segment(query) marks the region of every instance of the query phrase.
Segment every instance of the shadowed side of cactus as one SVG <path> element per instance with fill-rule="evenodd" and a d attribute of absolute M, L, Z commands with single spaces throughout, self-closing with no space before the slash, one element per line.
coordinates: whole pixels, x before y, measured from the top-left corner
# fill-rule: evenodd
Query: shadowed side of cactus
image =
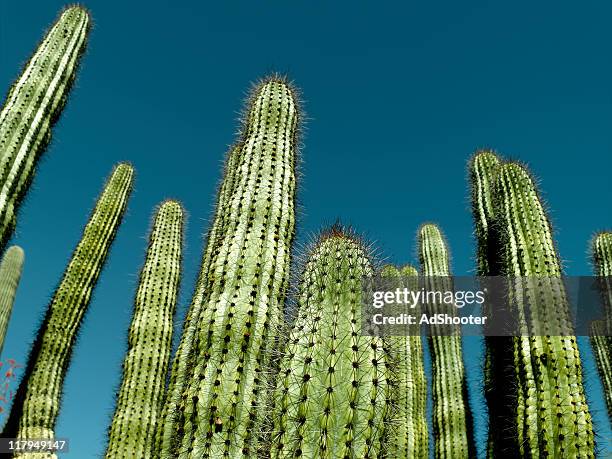
<path fill-rule="evenodd" d="M 84 8 L 75 5 L 65 9 L 43 39 L 38 48 L 25 66 L 23 72 L 11 88 L 0 112 L 0 253 L 14 231 L 18 208 L 27 191 L 34 174 L 34 170 L 38 159 L 45 149 L 51 137 L 51 127 L 58 118 L 64 106 L 78 67 L 79 59 L 85 48 L 91 21 L 87 12 Z"/>
<path fill-rule="evenodd" d="M 183 209 L 177 201 L 167 200 L 159 207 L 150 236 L 145 263 L 140 274 L 140 280 L 134 303 L 134 312 L 128 336 L 128 348 L 123 365 L 123 376 L 114 416 L 110 427 L 106 458 L 113 458 L 151 457 L 153 453 L 155 429 L 159 421 L 163 393 L 172 343 L 173 320 L 180 280 L 183 224 Z"/>
<path fill-rule="evenodd" d="M 24 375 L 16 392 L 12 409 L 2 434 L 3 437 L 54 439 L 54 427 L 60 406 L 62 387 L 79 327 L 87 308 L 93 291 L 124 213 L 132 186 L 133 168 L 126 164 L 119 164 L 114 170 L 98 200 L 79 242 L 56 290 L 37 334 L 24 371 Z"/>
<path fill-rule="evenodd" d="M 270 355 L 271 335 L 276 334 L 281 321 L 289 276 L 290 252 L 295 227 L 295 170 L 297 142 L 298 106 L 294 91 L 284 80 L 272 77 L 258 85 L 250 102 L 232 179 L 234 184 L 222 210 L 224 226 L 216 241 L 206 268 L 202 267 L 203 293 L 190 351 L 185 366 L 185 376 L 176 379 L 185 381 L 178 405 L 167 412 L 160 455 L 164 457 L 206 458 L 250 456 L 253 447 L 258 408 L 268 375 L 263 370 Z"/>
<path fill-rule="evenodd" d="M 21 276 L 24 259 L 24 252 L 22 248 L 18 246 L 11 246 L 5 253 L 0 264 L 0 352 L 2 350 L 7 328 L 12 312 L 16 292 L 19 282 Z"/>
<path fill-rule="evenodd" d="M 382 456 L 382 440 L 388 393 L 388 373 L 382 338 L 362 334 L 363 276 L 373 275 L 368 251 L 359 240 L 339 227 L 335 226 L 322 234 L 311 250 L 303 272 L 299 289 L 297 317 L 291 329 L 280 367 L 274 399 L 271 458 L 377 458 Z"/>
<path fill-rule="evenodd" d="M 445 333 L 431 332 L 429 336 L 429 345 L 432 361 L 432 382 L 434 453 L 436 458 L 462 458 L 475 457 L 475 447 L 473 437 L 472 417 L 468 401 L 466 375 L 463 361 L 460 328 L 451 326 Z M 449 257 L 447 246 L 439 228 L 432 224 L 424 224 L 419 231 L 419 255 L 427 291 L 452 291 L 452 282 L 450 278 Z M 429 315 L 443 312 L 440 304 L 427 304 Z"/>
<path fill-rule="evenodd" d="M 389 368 L 393 369 L 389 378 L 390 392 L 386 426 L 388 431 L 385 436 L 385 458 L 429 458 L 429 442 L 426 411 L 426 397 L 427 385 L 424 368 L 422 343 L 418 324 L 405 331 L 407 336 L 389 336 L 384 338 L 385 345 L 389 362 Z M 381 277 L 386 278 L 395 278 L 393 286 L 408 288 L 412 291 L 418 291 L 418 271 L 413 267 L 408 265 L 398 269 L 390 264 L 381 269 Z"/>

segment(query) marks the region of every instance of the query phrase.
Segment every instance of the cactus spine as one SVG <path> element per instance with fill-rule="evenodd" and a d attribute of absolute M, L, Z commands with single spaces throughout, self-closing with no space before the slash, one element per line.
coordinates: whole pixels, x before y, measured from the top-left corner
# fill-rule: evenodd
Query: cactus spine
<path fill-rule="evenodd" d="M 599 279 L 604 308 L 604 321 L 593 321 L 591 333 L 591 343 L 603 388 L 609 419 L 612 421 L 612 338 L 611 334 L 612 328 L 612 232 L 602 232 L 597 235 L 593 241 L 592 248 L 595 272 Z"/>
<path fill-rule="evenodd" d="M 385 345 L 388 351 L 389 367 L 393 369 L 390 379 L 391 392 L 387 426 L 389 432 L 385 437 L 385 456 L 389 458 L 429 458 L 429 453 L 428 449 L 429 445 L 426 411 L 426 399 L 427 383 L 425 377 L 422 342 L 419 330 L 420 326 L 416 326 L 405 336 L 394 336 L 384 337 Z M 400 269 L 388 264 L 381 271 L 381 277 L 395 278 L 409 285 L 403 285 L 411 290 L 418 290 L 418 271 L 414 267 L 407 265 Z"/>
<path fill-rule="evenodd" d="M 305 267 L 299 289 L 299 307 L 297 317 L 292 327 L 281 364 L 274 398 L 273 427 L 271 453 L 271 458 L 376 458 L 381 456 L 388 387 L 386 361 L 381 337 L 361 335 L 362 278 L 373 273 L 367 251 L 361 242 L 334 226 L 321 236 L 311 252 Z"/>
<path fill-rule="evenodd" d="M 459 327 L 453 327 L 446 337 L 432 331 L 429 336 L 429 345 L 432 361 L 432 370 L 433 428 L 435 444 L 435 458 L 462 458 L 475 457 L 475 449 L 472 433 L 472 419 L 468 401 L 464 366 L 463 362 L 460 331 Z M 443 237 L 437 226 L 430 224 L 425 224 L 419 230 L 419 250 L 422 269 L 429 290 L 450 290 L 452 286 L 449 278 L 450 274 L 448 250 Z M 430 305 L 430 314 L 440 313 L 439 305 Z"/>
<path fill-rule="evenodd" d="M 525 335 L 513 337 L 513 349 L 504 349 L 514 356 L 515 384 L 510 384 L 503 374 L 495 374 L 495 383 L 507 389 L 507 399 L 516 400 L 516 409 L 507 413 L 515 424 L 512 435 L 515 444 L 512 453 L 525 457 L 594 457 L 594 444 L 592 422 L 584 394 L 580 357 L 575 337 L 540 334 Z M 552 239 L 550 226 L 533 182 L 525 169 L 516 163 L 505 163 L 498 168 L 494 189 L 495 229 L 499 243 L 501 274 L 538 283 L 530 310 L 533 322 L 526 325 L 519 295 L 510 303 L 517 307 L 520 327 L 534 324 L 540 326 L 555 323 L 566 329 L 568 314 L 563 286 L 560 281 L 561 269 Z"/>
<path fill-rule="evenodd" d="M 119 164 L 114 170 L 100 197 L 84 230 L 82 238 L 76 248 L 66 270 L 49 306 L 32 348 L 21 382 L 17 390 L 11 412 L 1 436 L 8 437 L 50 439 L 54 437 L 54 426 L 59 410 L 62 386 L 79 326 L 123 215 L 131 189 L 133 174 L 132 167 L 126 164 Z"/>
<path fill-rule="evenodd" d="M 109 441 L 105 458 L 151 457 L 153 452 L 153 439 L 161 410 L 162 398 L 171 348 L 174 315 L 180 279 L 182 243 L 183 210 L 178 202 L 170 200 L 163 203 L 157 212 L 150 237 L 146 260 L 140 275 L 140 280 L 135 299 L 134 313 L 128 336 L 128 349 L 123 365 L 123 377 L 114 416 L 109 431 Z"/>
<path fill-rule="evenodd" d="M 5 253 L 0 264 L 0 353 L 2 349 L 6 333 L 12 310 L 15 296 L 21 275 L 24 259 L 24 252 L 22 248 L 18 246 L 11 246 Z"/>
<path fill-rule="evenodd" d="M 209 268 L 202 267 L 202 289 L 196 287 L 196 294 L 203 291 L 199 313 L 191 315 L 189 325 L 195 327 L 189 358 L 185 364 L 186 374 L 175 379 L 184 382 L 179 405 L 167 413 L 165 431 L 162 441 L 161 457 L 229 457 L 250 456 L 254 441 L 253 425 L 257 422 L 258 405 L 267 375 L 263 370 L 270 351 L 271 335 L 277 332 L 283 313 L 283 306 L 288 280 L 290 249 L 294 233 L 295 159 L 298 113 L 296 100 L 292 90 L 285 82 L 277 78 L 271 78 L 258 86 L 251 101 L 240 148 L 237 154 L 232 190 L 222 210 L 224 226 L 207 260 L 207 250 L 203 261 L 210 264 Z"/>
<path fill-rule="evenodd" d="M 79 58 L 84 50 L 90 25 L 89 14 L 81 6 L 71 6 L 63 11 L 25 67 L 21 75 L 11 88 L 0 113 L 0 252 L 4 248 L 14 229 L 19 205 L 26 193 L 33 176 L 36 163 L 49 141 L 53 123 L 57 120 L 64 105 L 78 66 Z"/>

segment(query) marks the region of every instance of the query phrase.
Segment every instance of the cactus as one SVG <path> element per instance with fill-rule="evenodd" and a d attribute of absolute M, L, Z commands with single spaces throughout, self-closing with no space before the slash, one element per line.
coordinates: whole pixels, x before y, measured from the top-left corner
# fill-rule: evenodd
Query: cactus
<path fill-rule="evenodd" d="M 24 252 L 22 248 L 18 246 L 11 246 L 5 253 L 0 264 L 0 352 L 2 350 L 8 324 L 12 311 L 15 295 L 19 282 L 21 276 L 24 259 Z"/>
<path fill-rule="evenodd" d="M 472 418 L 468 400 L 464 366 L 463 362 L 460 331 L 458 327 L 451 327 L 444 336 L 437 332 L 432 331 L 429 335 L 429 345 L 432 361 L 432 370 L 433 428 L 435 444 L 434 452 L 436 458 L 462 458 L 475 457 L 475 448 L 473 436 Z M 424 224 L 419 231 L 419 247 L 420 261 L 428 290 L 438 290 L 449 291 L 452 287 L 450 277 L 449 258 L 447 246 L 438 227 L 432 224 Z M 442 312 L 439 305 L 429 305 L 429 314 L 436 314 Z"/>
<path fill-rule="evenodd" d="M 106 458 L 152 457 L 153 451 L 153 441 L 161 410 L 162 397 L 170 355 L 173 326 L 173 317 L 179 288 L 182 246 L 183 209 L 177 201 L 168 200 L 160 206 L 154 221 L 145 263 L 140 274 L 140 280 L 135 299 L 134 313 L 128 337 L 128 348 L 123 367 L 123 375 L 115 412 L 110 428 Z"/>
<path fill-rule="evenodd" d="M 12 409 L 1 436 L 6 437 L 50 439 L 54 437 L 54 426 L 59 410 L 63 381 L 70 362 L 71 354 L 80 324 L 120 223 L 130 194 L 133 175 L 133 168 L 126 164 L 119 164 L 114 170 L 103 191 L 84 230 L 83 235 L 54 294 L 34 342 L 24 371 L 24 375 L 16 392 Z"/>
<path fill-rule="evenodd" d="M 387 336 L 384 340 L 390 362 L 388 366 L 393 369 L 390 379 L 391 393 L 390 397 L 391 405 L 389 409 L 387 426 L 389 431 L 385 437 L 385 456 L 389 458 L 429 458 L 429 443 L 426 413 L 426 401 L 427 383 L 425 377 L 422 343 L 418 325 L 408 331 L 407 336 Z M 381 277 L 394 278 L 409 285 L 403 285 L 413 290 L 418 290 L 418 271 L 410 265 L 405 266 L 401 269 L 388 265 L 381 270 Z"/>
<path fill-rule="evenodd" d="M 494 425 L 490 429 L 500 429 L 513 424 L 512 430 L 506 434 L 514 444 L 513 449 L 504 451 L 495 446 L 495 457 L 512 454 L 522 457 L 594 457 L 594 445 L 592 423 L 583 388 L 580 358 L 575 336 L 538 333 L 537 328 L 553 325 L 559 330 L 568 330 L 569 313 L 561 280 L 561 268 L 551 235 L 551 229 L 534 183 L 525 169 L 516 163 L 504 163 L 497 171 L 494 187 L 494 231 L 498 242 L 500 274 L 516 279 L 516 284 L 525 283 L 531 293 L 529 311 L 526 315 L 521 298 L 522 292 L 509 288 L 510 303 L 518 316 L 519 335 L 512 338 L 513 347 L 498 350 L 514 356 L 514 383 L 506 379 L 506 373 L 492 375 L 495 381 L 505 392 L 504 400 L 513 400 L 516 405 L 506 410 L 507 421 L 502 426 Z M 529 337 L 523 332 L 527 329 L 532 330 Z M 535 289 L 530 284 L 539 285 Z"/>
<path fill-rule="evenodd" d="M 592 244 L 593 262 L 596 274 L 599 278 L 604 310 L 604 319 L 600 321 L 593 321 L 590 338 L 602 385 L 609 418 L 612 422 L 612 338 L 611 334 L 612 328 L 612 232 L 600 232 L 594 239 Z"/>
<path fill-rule="evenodd" d="M 195 331 L 183 334 L 183 341 L 192 336 L 193 343 L 184 346 L 181 366 L 184 373 L 176 376 L 175 381 L 182 385 L 179 403 L 173 407 L 175 388 L 171 387 L 161 444 L 160 457 L 230 457 L 249 456 L 256 443 L 253 426 L 257 424 L 258 404 L 268 376 L 263 370 L 283 314 L 283 305 L 289 276 L 290 250 L 294 234 L 295 174 L 298 110 L 294 91 L 281 79 L 273 77 L 258 85 L 250 102 L 239 150 L 235 154 L 235 171 L 226 175 L 226 180 L 233 180 L 231 191 L 217 213 L 223 220 L 213 245 L 205 251 L 200 278 L 201 286 L 196 287 L 196 297 L 201 291 L 202 299 L 194 298 L 188 324 Z M 194 305 L 199 306 L 199 312 L 194 312 Z"/>
<path fill-rule="evenodd" d="M 0 253 L 14 232 L 16 221 L 16 214 L 33 178 L 35 166 L 50 140 L 52 126 L 58 118 L 64 106 L 86 43 L 91 20 L 85 9 L 79 6 L 71 6 L 62 12 L 26 65 L 21 75 L 10 89 L 0 114 Z"/>
<path fill-rule="evenodd" d="M 361 329 L 363 277 L 373 274 L 367 249 L 358 239 L 336 226 L 322 234 L 309 255 L 299 287 L 297 318 L 292 326 L 280 368 L 274 400 L 271 458 L 376 458 L 382 456 L 382 437 L 386 412 L 388 385 L 388 373 L 382 338 L 363 335 Z"/>

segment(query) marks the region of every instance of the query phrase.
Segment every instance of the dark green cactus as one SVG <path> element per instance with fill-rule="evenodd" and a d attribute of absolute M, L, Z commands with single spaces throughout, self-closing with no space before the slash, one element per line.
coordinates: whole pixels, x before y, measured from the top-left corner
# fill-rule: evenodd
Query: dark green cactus
<path fill-rule="evenodd" d="M 181 385 L 180 401 L 176 405 L 175 388 L 170 387 L 169 406 L 161 440 L 161 457 L 204 458 L 251 456 L 255 443 L 255 428 L 263 388 L 267 387 L 266 361 L 283 315 L 283 305 L 289 277 L 290 251 L 294 233 L 296 139 L 299 108 L 294 93 L 287 83 L 277 78 L 271 78 L 258 85 L 250 102 L 240 146 L 236 153 L 234 171 L 225 178 L 233 182 L 218 214 L 223 220 L 212 247 L 205 252 L 200 278 L 201 286 L 196 288 L 196 296 L 202 291 L 202 300 L 194 299 L 194 304 L 199 303 L 199 312 L 191 312 L 188 324 L 195 331 L 183 334 L 183 340 L 192 338 L 193 342 L 185 346 L 181 356 L 183 373 L 174 377 L 175 382 Z"/>
<path fill-rule="evenodd" d="M 475 451 L 471 411 L 469 407 L 465 371 L 462 354 L 460 330 L 458 326 L 447 329 L 443 336 L 434 332 L 430 333 L 428 340 L 432 361 L 432 384 L 434 451 L 436 458 L 464 458 L 475 457 Z M 450 278 L 449 258 L 447 246 L 438 227 L 432 224 L 424 224 L 419 231 L 419 251 L 422 270 L 428 290 L 438 290 L 449 291 L 453 288 Z M 428 314 L 444 313 L 439 304 L 428 305 Z"/>
<path fill-rule="evenodd" d="M 128 348 L 123 365 L 123 376 L 114 416 L 109 431 L 109 439 L 106 454 L 107 459 L 140 457 L 144 458 L 152 457 L 153 451 L 155 430 L 159 422 L 168 366 L 172 344 L 173 318 L 179 287 L 182 249 L 183 209 L 177 201 L 164 201 L 157 212 L 150 237 L 146 260 L 140 275 L 140 280 L 134 303 L 134 313 L 128 336 Z"/>
<path fill-rule="evenodd" d="M 59 285 L 53 296 L 30 353 L 23 377 L 17 390 L 10 415 L 1 436 L 8 437 L 49 439 L 54 437 L 54 426 L 59 411 L 62 387 L 79 327 L 88 305 L 94 287 L 100 274 L 126 207 L 132 184 L 133 168 L 126 164 L 120 164 L 115 168 L 102 193 L 84 230 L 82 238 L 75 250 Z"/>
<path fill-rule="evenodd" d="M 336 227 L 322 234 L 310 253 L 302 277 L 299 289 L 297 318 L 292 326 L 280 368 L 274 400 L 271 458 L 377 458 L 382 456 L 382 440 L 388 393 L 388 369 L 381 337 L 361 335 L 363 277 L 373 274 L 367 250 L 359 240 Z"/>
<path fill-rule="evenodd" d="M 50 139 L 52 125 L 58 118 L 62 110 L 76 73 L 80 57 L 84 50 L 91 22 L 87 11 L 79 6 L 71 6 L 62 12 L 26 65 L 21 75 L 10 89 L 0 114 L 0 253 L 14 231 L 18 208 L 28 189 L 34 175 L 34 170 L 38 159 L 45 149 Z"/>
<path fill-rule="evenodd" d="M 11 315 L 15 296 L 19 281 L 21 276 L 24 258 L 24 252 L 22 248 L 18 246 L 11 246 L 5 253 L 0 264 L 0 353 L 2 351 L 7 328 Z"/>
<path fill-rule="evenodd" d="M 389 361 L 389 367 L 394 370 L 390 373 L 390 406 L 388 410 L 386 426 L 388 430 L 385 436 L 385 457 L 392 458 L 429 458 L 429 441 L 426 412 L 427 382 L 425 378 L 422 343 L 419 331 L 420 327 L 417 325 L 407 332 L 407 336 L 389 336 L 384 338 L 385 345 Z M 418 271 L 414 267 L 407 265 L 400 269 L 387 264 L 381 271 L 381 277 L 395 278 L 408 284 L 403 286 L 413 290 L 418 290 Z"/>

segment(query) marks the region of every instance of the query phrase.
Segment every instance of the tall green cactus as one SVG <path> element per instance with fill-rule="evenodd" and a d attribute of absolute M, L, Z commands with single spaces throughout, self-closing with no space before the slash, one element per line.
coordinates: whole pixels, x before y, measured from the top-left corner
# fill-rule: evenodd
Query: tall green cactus
<path fill-rule="evenodd" d="M 12 311 L 15 296 L 19 281 L 21 276 L 24 258 L 24 252 L 22 248 L 18 246 L 11 246 L 5 253 L 0 264 L 0 353 L 3 347 L 6 332 Z"/>
<path fill-rule="evenodd" d="M 1 436 L 8 437 L 49 439 L 54 437 L 54 426 L 59 411 L 62 387 L 79 327 L 88 305 L 94 287 L 100 274 L 126 207 L 132 184 L 133 170 L 129 164 L 119 164 L 114 170 L 103 191 L 84 230 L 82 238 L 75 250 L 59 285 L 53 296 L 35 340 L 20 384 L 16 392 L 12 409 Z"/>
<path fill-rule="evenodd" d="M 152 457 L 154 444 L 155 429 L 159 423 L 163 393 L 172 344 L 173 318 L 179 288 L 182 246 L 183 209 L 177 201 L 167 200 L 160 206 L 154 221 L 145 263 L 142 269 L 134 306 L 134 313 L 128 336 L 128 348 L 123 365 L 123 376 L 114 416 L 109 431 L 109 440 L 106 453 L 106 459 L 142 457 Z"/>
<path fill-rule="evenodd" d="M 91 22 L 88 13 L 84 8 L 75 5 L 67 8 L 62 12 L 26 65 L 22 73 L 9 91 L 0 115 L 0 253 L 14 231 L 18 208 L 28 189 L 34 175 L 34 170 L 38 159 L 45 149 L 51 137 L 51 127 L 58 118 L 64 106 L 78 66 L 79 58 L 84 51 Z"/>
<path fill-rule="evenodd" d="M 513 348 L 501 351 L 513 355 L 515 375 L 513 384 L 506 379 L 506 374 L 494 374 L 495 382 L 506 390 L 506 400 L 514 400 L 516 405 L 505 413 L 515 426 L 509 434 L 515 445 L 510 451 L 497 451 L 498 455 L 511 453 L 525 457 L 594 457 L 594 444 L 592 423 L 583 388 L 581 363 L 575 336 L 560 336 L 532 333 L 530 337 L 521 332 L 521 336 L 512 338 Z M 520 329 L 555 325 L 559 331 L 566 329 L 569 315 L 563 286 L 560 281 L 561 269 L 552 238 L 551 229 L 534 183 L 525 169 L 516 163 L 505 163 L 499 167 L 494 184 L 494 207 L 496 240 L 499 241 L 500 274 L 517 279 L 517 283 L 527 284 L 530 292 L 529 315 L 525 314 L 521 290 L 509 291 L 512 306 L 516 308 Z M 530 288 L 532 282 L 538 288 Z M 503 426 L 490 426 L 497 429 Z"/>
<path fill-rule="evenodd" d="M 475 457 L 475 447 L 473 437 L 472 415 L 469 406 L 465 370 L 463 361 L 460 331 L 458 327 L 453 327 L 443 336 L 433 331 L 429 335 L 429 345 L 432 361 L 433 428 L 435 444 L 435 458 L 462 458 Z M 424 224 L 419 231 L 419 251 L 421 264 L 428 290 L 451 290 L 452 284 L 450 277 L 449 258 L 447 246 L 440 230 L 434 224 Z M 429 313 L 434 314 L 443 312 L 437 308 L 441 305 L 429 305 Z"/>
<path fill-rule="evenodd" d="M 610 334 L 612 330 L 612 232 L 600 232 L 594 239 L 592 245 L 592 257 L 596 275 L 599 277 L 600 287 L 604 308 L 604 320 L 593 322 L 590 338 L 600 378 L 602 382 L 605 400 L 609 418 L 612 423 L 612 338 Z"/>
<path fill-rule="evenodd" d="M 281 364 L 274 399 L 271 458 L 377 458 L 382 456 L 382 438 L 388 393 L 388 369 L 381 337 L 361 335 L 361 324 L 363 277 L 373 274 L 367 250 L 360 241 L 338 228 L 334 227 L 322 235 L 310 253 L 301 279 L 297 317 L 292 327 Z"/>
<path fill-rule="evenodd" d="M 387 427 L 389 431 L 385 438 L 385 457 L 392 458 L 429 458 L 429 441 L 426 412 L 427 382 L 425 378 L 422 343 L 418 325 L 407 331 L 407 336 L 389 336 L 384 338 L 387 354 L 390 361 L 389 366 L 392 370 L 390 380 L 391 391 Z M 407 265 L 400 269 L 388 264 L 381 271 L 381 277 L 386 278 L 393 278 L 407 284 L 402 286 L 414 291 L 418 290 L 418 271 L 414 267 Z"/>
<path fill-rule="evenodd" d="M 220 210 L 223 221 L 213 246 L 205 251 L 204 259 L 200 277 L 201 286 L 196 287 L 196 297 L 201 291 L 202 299 L 195 298 L 187 325 L 196 329 L 183 335 L 183 340 L 192 338 L 193 342 L 184 349 L 182 369 L 184 373 L 174 377 L 175 383 L 182 384 L 179 404 L 169 407 L 166 416 L 160 454 L 163 458 L 212 457 L 234 457 L 251 455 L 255 444 L 254 426 L 257 422 L 258 403 L 267 384 L 266 361 L 283 315 L 283 305 L 289 277 L 290 250 L 294 234 L 295 216 L 295 171 L 297 140 L 298 106 L 293 90 L 281 79 L 271 78 L 258 85 L 250 102 L 239 150 L 235 152 L 235 171 L 225 177 L 234 183 Z M 168 403 L 175 404 L 175 389 L 170 386 Z M 199 306 L 199 312 L 193 312 L 194 304 Z"/>

